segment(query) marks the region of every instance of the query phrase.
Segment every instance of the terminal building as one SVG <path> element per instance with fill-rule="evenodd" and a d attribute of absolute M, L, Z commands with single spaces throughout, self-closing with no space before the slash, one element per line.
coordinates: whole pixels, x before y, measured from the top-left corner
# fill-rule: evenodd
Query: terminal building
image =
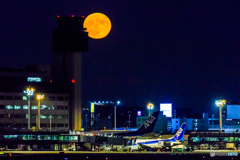
<path fill-rule="evenodd" d="M 68 98 L 68 93 L 41 93 L 44 94 L 44 99 L 41 100 L 40 107 L 40 125 L 41 129 L 46 131 L 51 129 L 52 131 L 57 130 L 69 130 L 69 122 L 68 118 L 69 116 L 68 111 L 69 107 Z M 27 95 L 26 95 L 21 92 L 0 92 L 0 127 L 5 128 L 28 129 L 28 99 Z M 32 96 L 30 101 L 31 111 L 30 117 L 31 119 L 31 123 L 30 127 L 32 128 L 37 126 L 38 105 L 38 101 L 35 96 Z"/>

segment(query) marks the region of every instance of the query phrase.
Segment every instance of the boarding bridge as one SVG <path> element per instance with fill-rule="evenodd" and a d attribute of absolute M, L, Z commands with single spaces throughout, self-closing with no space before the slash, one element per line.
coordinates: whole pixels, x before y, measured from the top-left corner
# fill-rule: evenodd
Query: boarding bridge
<path fill-rule="evenodd" d="M 116 145 L 121 145 L 125 146 L 127 142 L 127 139 L 123 138 L 110 137 L 105 135 L 95 136 L 97 135 L 87 135 L 82 133 L 74 132 L 76 133 L 67 134 L 63 134 L 56 132 L 29 132 L 6 132 L 1 135 L 0 136 L 0 148 L 1 148 L 5 147 L 6 149 L 10 147 L 19 148 L 19 145 L 26 146 L 28 146 L 27 149 L 25 147 L 24 150 L 29 150 L 30 147 L 34 150 L 38 150 L 40 145 L 41 146 L 46 146 L 47 144 L 49 150 L 62 150 L 68 146 L 69 144 L 73 144 L 77 146 L 81 146 L 85 143 L 91 143 L 91 149 L 93 144 L 94 148 L 96 147 L 94 146 L 101 146 L 101 144 Z"/>

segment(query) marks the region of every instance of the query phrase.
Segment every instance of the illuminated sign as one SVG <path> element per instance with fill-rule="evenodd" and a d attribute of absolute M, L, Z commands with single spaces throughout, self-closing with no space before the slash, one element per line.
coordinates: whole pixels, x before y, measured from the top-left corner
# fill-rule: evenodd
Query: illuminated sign
<path fill-rule="evenodd" d="M 27 80 L 29 82 L 41 82 L 41 78 L 37 77 L 28 77 Z"/>
<path fill-rule="evenodd" d="M 94 109 L 95 105 L 94 103 L 93 103 L 91 103 L 91 113 L 95 113 L 94 112 L 95 107 Z"/>
<path fill-rule="evenodd" d="M 167 117 L 172 117 L 172 104 L 170 103 L 160 103 L 160 111 L 163 111 L 163 115 L 165 115 Z"/>
<path fill-rule="evenodd" d="M 140 116 L 141 116 L 141 111 L 137 111 L 137 115 Z"/>

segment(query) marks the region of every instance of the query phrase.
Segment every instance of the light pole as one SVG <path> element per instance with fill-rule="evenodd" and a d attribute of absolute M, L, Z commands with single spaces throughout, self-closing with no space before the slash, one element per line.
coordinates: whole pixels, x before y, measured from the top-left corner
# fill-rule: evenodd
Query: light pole
<path fill-rule="evenodd" d="M 40 100 L 44 98 L 44 95 L 40 95 L 40 92 L 37 96 L 38 102 L 38 117 L 37 121 L 38 125 L 38 130 L 42 129 L 40 127 Z"/>
<path fill-rule="evenodd" d="M 216 100 L 215 103 L 218 108 L 219 106 L 219 121 L 220 129 L 220 133 L 222 133 L 222 109 L 226 103 L 226 100 Z"/>
<path fill-rule="evenodd" d="M 32 128 L 31 127 L 31 114 L 30 116 L 31 111 L 30 100 L 30 96 L 32 96 L 35 90 L 34 88 L 30 88 L 30 85 L 25 91 L 24 89 L 24 94 L 25 92 L 28 96 L 28 129 Z"/>
<path fill-rule="evenodd" d="M 214 123 L 213 120 L 214 114 L 212 114 L 212 129 L 214 127 Z"/>
<path fill-rule="evenodd" d="M 130 119 L 131 113 L 130 115 L 131 111 L 129 111 L 129 131 L 130 129 L 130 121 L 131 123 Z"/>
<path fill-rule="evenodd" d="M 119 105 L 120 103 L 120 101 L 116 101 L 118 102 L 115 102 L 114 111 L 114 127 L 116 131 L 116 105 Z"/>
<path fill-rule="evenodd" d="M 148 115 L 150 118 L 150 109 L 151 111 L 154 107 L 155 106 L 151 103 L 148 103 L 147 108 L 149 111 L 149 115 Z"/>

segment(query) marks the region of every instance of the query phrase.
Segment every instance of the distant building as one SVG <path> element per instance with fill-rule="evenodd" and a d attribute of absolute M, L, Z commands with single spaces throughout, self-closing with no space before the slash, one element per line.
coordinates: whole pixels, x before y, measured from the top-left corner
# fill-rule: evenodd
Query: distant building
<path fill-rule="evenodd" d="M 182 124 L 182 123 L 186 122 L 187 123 L 186 130 L 195 131 L 207 131 L 209 127 L 208 117 L 208 113 L 203 113 L 202 117 L 201 118 L 197 116 L 198 117 L 186 118 L 180 118 L 172 119 L 172 133 L 176 132 L 176 131 Z"/>
<path fill-rule="evenodd" d="M 40 101 L 40 127 L 44 130 L 53 130 L 51 131 L 58 130 L 69 130 L 69 118 L 68 111 L 69 107 L 68 98 L 68 94 L 54 93 L 43 93 L 45 98 Z M 28 97 L 21 92 L 0 92 L 0 128 L 7 128 L 28 129 Z M 37 130 L 38 101 L 35 96 L 32 96 L 30 101 L 31 111 L 31 123 L 30 128 L 36 127 Z"/>
<path fill-rule="evenodd" d="M 31 98 L 30 102 L 31 110 L 30 114 L 31 116 L 30 128 L 36 126 L 36 118 L 38 106 L 38 103 L 36 99 L 36 94 L 40 93 L 44 95 L 44 99 L 40 100 L 40 115 L 41 113 L 40 119 L 41 125 L 40 127 L 44 130 L 50 129 L 50 117 L 51 119 L 51 130 L 63 130 L 69 129 L 69 95 L 67 89 L 63 86 L 56 85 L 55 83 L 51 83 L 50 79 L 50 75 L 51 67 L 47 65 L 29 65 L 31 66 L 26 66 L 22 69 L 1 68 L 0 71 L 0 128 L 10 128 L 8 129 L 16 128 L 20 129 L 21 128 L 28 129 L 28 96 L 22 92 L 29 86 L 35 89 L 35 93 L 29 98 Z"/>
<path fill-rule="evenodd" d="M 180 108 L 175 108 L 173 111 L 173 118 L 191 118 L 192 109 L 190 108 L 186 108 L 178 107 Z"/>

